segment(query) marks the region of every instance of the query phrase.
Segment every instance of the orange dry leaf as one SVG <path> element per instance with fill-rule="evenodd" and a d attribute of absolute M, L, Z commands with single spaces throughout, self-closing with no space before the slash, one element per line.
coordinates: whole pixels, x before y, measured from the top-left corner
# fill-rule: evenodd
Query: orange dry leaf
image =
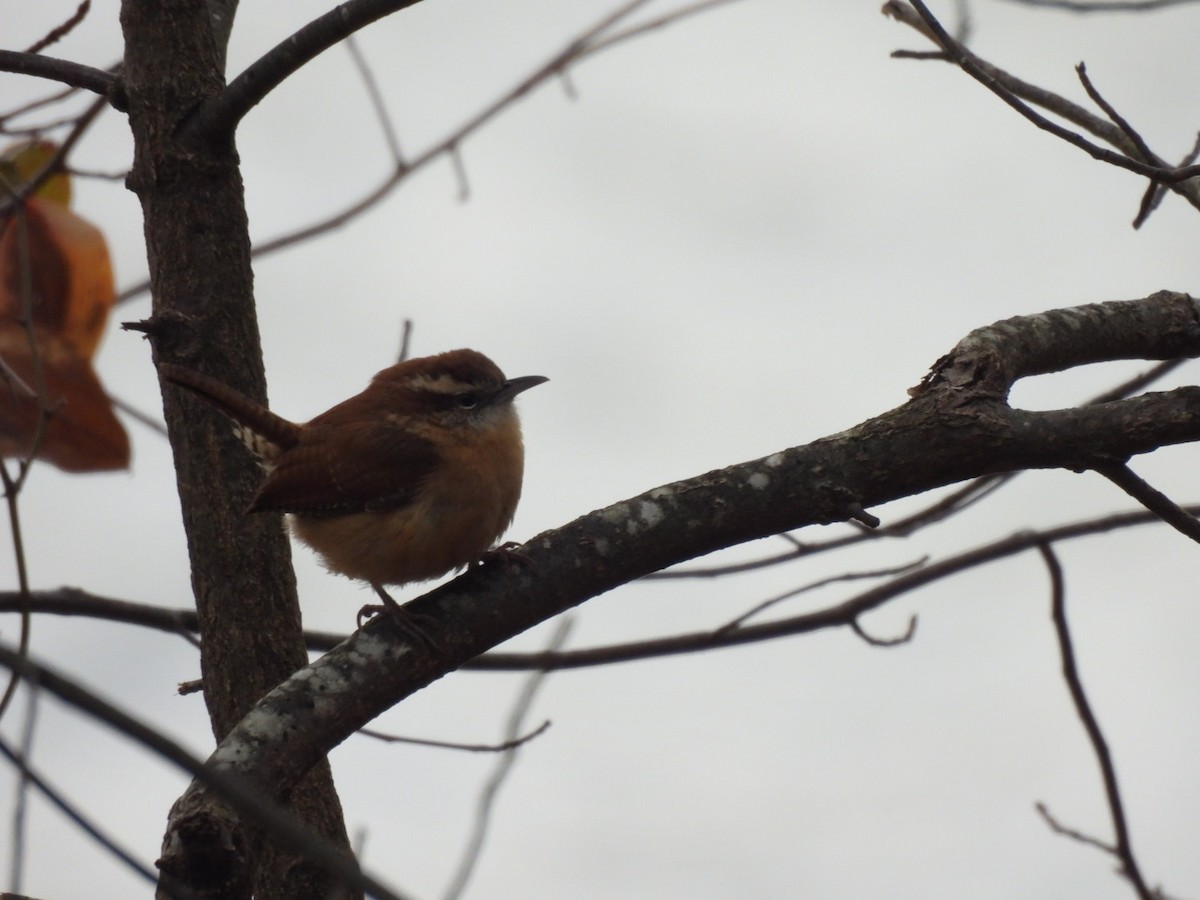
<path fill-rule="evenodd" d="M 65 175 L 56 175 L 23 204 L 23 213 L 11 212 L 0 224 L 0 455 L 23 458 L 33 454 L 67 471 L 82 472 L 126 468 L 129 463 L 129 440 L 90 364 L 115 298 L 112 270 L 103 233 L 68 209 L 69 185 Z M 0 173 L 12 186 L 36 173 L 53 155 L 54 147 L 45 141 L 15 146 L 0 156 Z"/>

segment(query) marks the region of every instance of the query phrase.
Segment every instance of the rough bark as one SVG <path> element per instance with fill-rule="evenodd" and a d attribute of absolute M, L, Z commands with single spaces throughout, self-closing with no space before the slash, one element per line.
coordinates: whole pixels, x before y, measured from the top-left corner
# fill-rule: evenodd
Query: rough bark
<path fill-rule="evenodd" d="M 141 200 L 153 297 L 153 315 L 144 325 L 157 360 L 167 359 L 211 373 L 256 399 L 265 399 L 265 382 L 252 288 L 250 248 L 241 177 L 232 135 L 187 147 L 176 138 L 190 110 L 224 88 L 223 48 L 214 37 L 209 4 L 203 0 L 125 0 L 120 16 L 125 38 L 124 93 L 135 144 L 135 158 L 128 184 Z M 307 661 L 287 540 L 276 516 L 243 517 L 241 505 L 260 475 L 244 453 L 236 452 L 227 426 L 192 400 L 166 389 L 163 405 L 174 455 L 202 639 L 201 664 L 213 733 L 220 741 L 267 691 Z M 262 831 L 246 829 L 228 846 L 229 834 L 210 833 L 200 824 L 190 830 L 236 852 L 240 864 L 229 867 L 227 852 L 193 855 L 177 873 L 211 897 L 327 898 L 330 881 L 292 853 L 261 845 Z M 349 847 L 328 765 L 321 761 L 287 792 L 296 815 L 339 846 Z M 176 833 L 164 842 L 164 866 L 177 865 Z"/>
<path fill-rule="evenodd" d="M 242 779 L 267 796 L 283 797 L 308 768 L 377 714 L 489 648 L 585 600 L 653 571 L 721 548 L 811 524 L 871 518 L 863 509 L 985 474 L 1032 468 L 1101 469 L 1161 446 L 1200 439 L 1200 388 L 1190 387 L 1071 409 L 1037 412 L 1014 409 L 1006 403 L 1010 387 L 1019 378 L 1109 359 L 1190 357 L 1200 355 L 1200 305 L 1188 295 L 1161 292 L 1143 300 L 1097 304 L 1007 320 L 975 331 L 936 364 L 905 404 L 837 435 L 646 492 L 532 539 L 522 549 L 525 565 L 488 566 L 471 572 L 409 604 L 439 649 L 406 645 L 383 616 L 277 687 L 229 735 L 208 762 L 213 770 Z M 246 807 L 226 785 L 197 780 L 181 801 L 236 834 Z M 725 642 L 758 639 L 771 624 L 746 626 L 713 637 Z"/>

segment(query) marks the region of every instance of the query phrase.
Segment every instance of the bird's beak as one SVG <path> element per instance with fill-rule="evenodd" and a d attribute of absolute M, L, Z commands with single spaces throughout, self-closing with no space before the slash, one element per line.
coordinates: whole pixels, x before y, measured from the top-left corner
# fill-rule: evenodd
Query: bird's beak
<path fill-rule="evenodd" d="M 523 376 L 509 379 L 504 382 L 502 388 L 494 400 L 500 402 L 510 400 L 523 391 L 548 381 L 548 377 L 540 376 Z"/>

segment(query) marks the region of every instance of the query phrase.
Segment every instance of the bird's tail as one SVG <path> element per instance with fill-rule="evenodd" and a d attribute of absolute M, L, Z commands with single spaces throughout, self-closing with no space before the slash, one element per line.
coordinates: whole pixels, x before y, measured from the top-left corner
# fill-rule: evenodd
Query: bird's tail
<path fill-rule="evenodd" d="M 193 392 L 234 421 L 236 435 L 270 468 L 281 451 L 296 445 L 300 429 L 298 425 L 271 412 L 267 408 L 214 378 L 184 367 L 168 363 L 160 363 L 158 369 L 162 379 Z"/>

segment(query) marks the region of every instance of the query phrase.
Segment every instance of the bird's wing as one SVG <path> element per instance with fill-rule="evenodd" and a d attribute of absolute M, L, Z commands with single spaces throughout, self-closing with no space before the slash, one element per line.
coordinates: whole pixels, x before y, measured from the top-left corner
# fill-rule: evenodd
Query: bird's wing
<path fill-rule="evenodd" d="M 266 476 L 248 511 L 270 510 L 317 515 L 337 515 L 399 508 L 411 502 L 436 464 L 437 455 L 432 444 L 403 427 L 402 423 L 390 424 L 377 418 L 342 419 L 325 414 L 302 427 L 300 439 L 280 460 L 276 468 Z"/>

